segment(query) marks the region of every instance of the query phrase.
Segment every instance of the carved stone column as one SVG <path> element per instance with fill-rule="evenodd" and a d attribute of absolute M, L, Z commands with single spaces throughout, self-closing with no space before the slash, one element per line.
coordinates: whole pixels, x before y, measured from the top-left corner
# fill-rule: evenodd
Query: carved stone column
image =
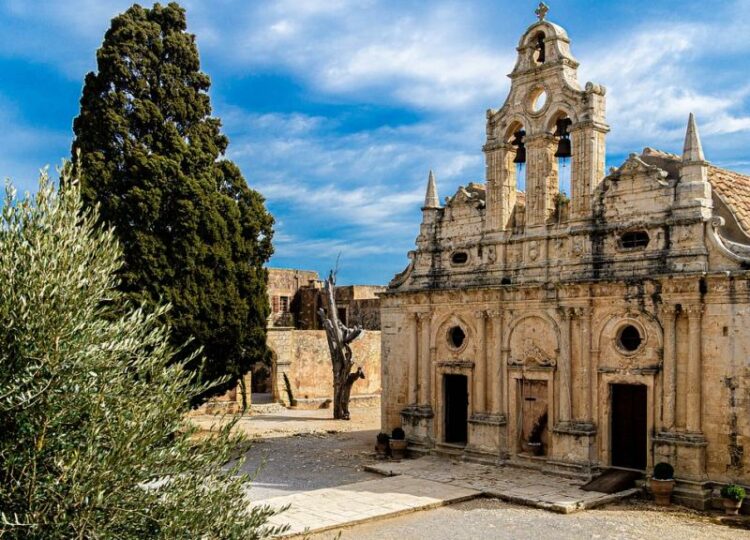
<path fill-rule="evenodd" d="M 417 376 L 418 372 L 418 336 L 419 326 L 418 317 L 416 313 L 408 314 L 410 329 L 409 350 L 408 365 L 408 405 L 416 405 L 417 401 L 417 396 L 418 380 Z"/>
<path fill-rule="evenodd" d="M 590 382 L 591 378 L 590 372 L 594 369 L 591 363 L 591 323 L 592 309 L 587 307 L 577 309 L 581 321 L 580 328 L 580 338 L 581 356 L 580 360 L 581 370 L 581 378 L 580 376 L 581 388 L 578 390 L 581 392 L 582 420 L 591 424 L 593 420 L 591 402 L 592 390 Z"/>
<path fill-rule="evenodd" d="M 568 423 L 571 419 L 571 341 L 570 337 L 571 333 L 571 318 L 572 312 L 568 307 L 559 309 L 561 325 L 560 361 L 559 364 L 559 392 L 558 401 L 559 419 L 560 423 Z"/>
<path fill-rule="evenodd" d="M 702 370 L 701 345 L 701 328 L 703 309 L 703 305 L 692 305 L 687 308 L 689 324 L 689 350 L 687 376 L 686 401 L 686 425 L 687 431 L 697 433 L 701 431 Z"/>
<path fill-rule="evenodd" d="M 419 313 L 419 319 L 421 322 L 421 337 L 419 370 L 420 375 L 419 396 L 419 405 L 429 406 L 431 402 L 431 378 L 430 345 L 430 334 L 431 312 Z"/>
<path fill-rule="evenodd" d="M 474 397 L 473 402 L 473 413 L 486 412 L 486 397 L 485 390 L 487 382 L 487 357 L 486 334 L 486 312 L 482 310 L 473 313 L 477 319 L 477 349 L 478 357 L 475 364 L 473 384 Z"/>
<path fill-rule="evenodd" d="M 662 305 L 662 318 L 664 338 L 663 357 L 663 391 L 662 424 L 663 429 L 670 430 L 674 428 L 675 422 L 676 371 L 675 360 L 675 331 L 676 309 L 676 305 Z"/>
<path fill-rule="evenodd" d="M 503 331 L 503 311 L 496 310 L 489 313 L 492 318 L 493 324 L 493 330 L 494 348 L 493 352 L 490 372 L 490 376 L 488 377 L 490 402 L 490 412 L 494 414 L 503 413 L 503 398 L 504 386 L 506 382 L 504 377 L 502 345 Z"/>

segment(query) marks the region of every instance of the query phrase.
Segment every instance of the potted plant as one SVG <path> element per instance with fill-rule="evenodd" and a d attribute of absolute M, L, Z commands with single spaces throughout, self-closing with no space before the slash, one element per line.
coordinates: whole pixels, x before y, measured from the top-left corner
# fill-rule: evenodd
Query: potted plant
<path fill-rule="evenodd" d="M 744 488 L 735 484 L 729 484 L 721 488 L 721 495 L 723 500 L 726 515 L 737 515 L 744 499 L 746 496 L 746 492 Z"/>
<path fill-rule="evenodd" d="M 383 432 L 379 432 L 377 436 L 377 440 L 375 448 L 376 452 L 376 457 L 379 459 L 385 459 L 388 453 L 389 447 L 389 441 L 390 439 L 388 434 Z"/>
<path fill-rule="evenodd" d="M 396 460 L 400 460 L 404 458 L 406 453 L 407 443 L 404 430 L 400 427 L 395 427 L 392 432 L 390 442 L 390 446 L 392 458 Z"/>
<path fill-rule="evenodd" d="M 529 448 L 534 456 L 544 456 L 544 447 L 542 439 L 542 434 L 547 425 L 548 419 L 547 413 L 545 411 L 537 420 L 533 426 L 527 442 Z"/>
<path fill-rule="evenodd" d="M 652 476 L 650 480 L 650 487 L 655 499 L 657 505 L 667 506 L 670 505 L 672 492 L 674 488 L 674 469 L 669 463 L 661 462 L 654 467 Z"/>

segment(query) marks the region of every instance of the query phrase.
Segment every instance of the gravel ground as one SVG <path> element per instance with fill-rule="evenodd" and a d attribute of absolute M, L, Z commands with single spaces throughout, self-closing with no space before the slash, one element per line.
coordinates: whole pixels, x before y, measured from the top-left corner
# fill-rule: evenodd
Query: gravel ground
<path fill-rule="evenodd" d="M 713 523 L 709 517 L 680 508 L 671 508 L 665 511 L 639 501 L 614 505 L 600 509 L 565 515 L 509 504 L 493 499 L 477 499 L 468 502 L 393 518 L 311 536 L 309 540 L 333 540 L 341 532 L 341 539 L 372 540 L 476 540 L 481 539 L 552 540 L 607 539 L 638 540 L 694 540 L 707 539 L 716 540 L 750 538 L 750 531 Z"/>
<path fill-rule="evenodd" d="M 376 474 L 363 471 L 362 463 L 371 460 L 380 423 L 380 407 L 351 408 L 352 421 L 332 420 L 330 409 L 285 409 L 272 414 L 260 414 L 242 417 L 235 428 L 243 432 L 253 444 L 245 454 L 244 471 L 256 475 L 249 492 L 251 501 L 286 495 L 292 493 L 342 485 L 382 477 Z M 200 436 L 206 436 L 228 419 L 220 415 L 194 415 L 189 419 L 201 428 Z"/>

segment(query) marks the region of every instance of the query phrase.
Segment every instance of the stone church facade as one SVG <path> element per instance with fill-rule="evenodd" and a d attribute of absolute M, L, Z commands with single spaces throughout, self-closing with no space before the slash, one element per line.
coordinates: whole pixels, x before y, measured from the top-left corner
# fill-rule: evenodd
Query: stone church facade
<path fill-rule="evenodd" d="M 694 116 L 689 119 L 682 156 L 649 149 L 631 155 L 620 167 L 605 171 L 605 143 L 609 129 L 605 113 L 605 87 L 591 83 L 580 86 L 567 32 L 542 18 L 521 37 L 509 95 L 500 110 L 487 110 L 486 183 L 463 186 L 440 205 L 434 176 L 430 173 L 420 232 L 408 266 L 381 295 L 383 430 L 404 426 L 412 453 L 435 452 L 495 463 L 515 464 L 569 475 L 592 476 L 612 466 L 649 472 L 661 460 L 675 466 L 677 500 L 700 508 L 708 502 L 713 488 L 729 481 L 750 485 L 750 457 L 746 451 L 750 430 L 750 177 L 715 167 L 705 160 Z M 571 174 L 569 199 L 558 190 L 563 164 Z M 519 173 L 525 170 L 525 191 L 519 191 Z"/>

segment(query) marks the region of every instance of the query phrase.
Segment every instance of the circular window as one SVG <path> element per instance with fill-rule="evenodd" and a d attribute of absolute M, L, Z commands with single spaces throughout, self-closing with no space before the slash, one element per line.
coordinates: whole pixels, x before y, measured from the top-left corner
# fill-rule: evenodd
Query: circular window
<path fill-rule="evenodd" d="M 546 92 L 543 88 L 539 88 L 532 92 L 530 101 L 531 111 L 535 113 L 541 112 L 547 104 L 548 96 Z"/>
<path fill-rule="evenodd" d="M 638 329 L 632 325 L 627 325 L 619 332 L 618 343 L 622 349 L 628 352 L 634 352 L 641 346 L 643 339 Z"/>
<path fill-rule="evenodd" d="M 466 338 L 466 334 L 460 326 L 455 326 L 449 329 L 448 336 L 448 340 L 450 345 L 454 348 L 459 349 L 463 345 Z"/>

